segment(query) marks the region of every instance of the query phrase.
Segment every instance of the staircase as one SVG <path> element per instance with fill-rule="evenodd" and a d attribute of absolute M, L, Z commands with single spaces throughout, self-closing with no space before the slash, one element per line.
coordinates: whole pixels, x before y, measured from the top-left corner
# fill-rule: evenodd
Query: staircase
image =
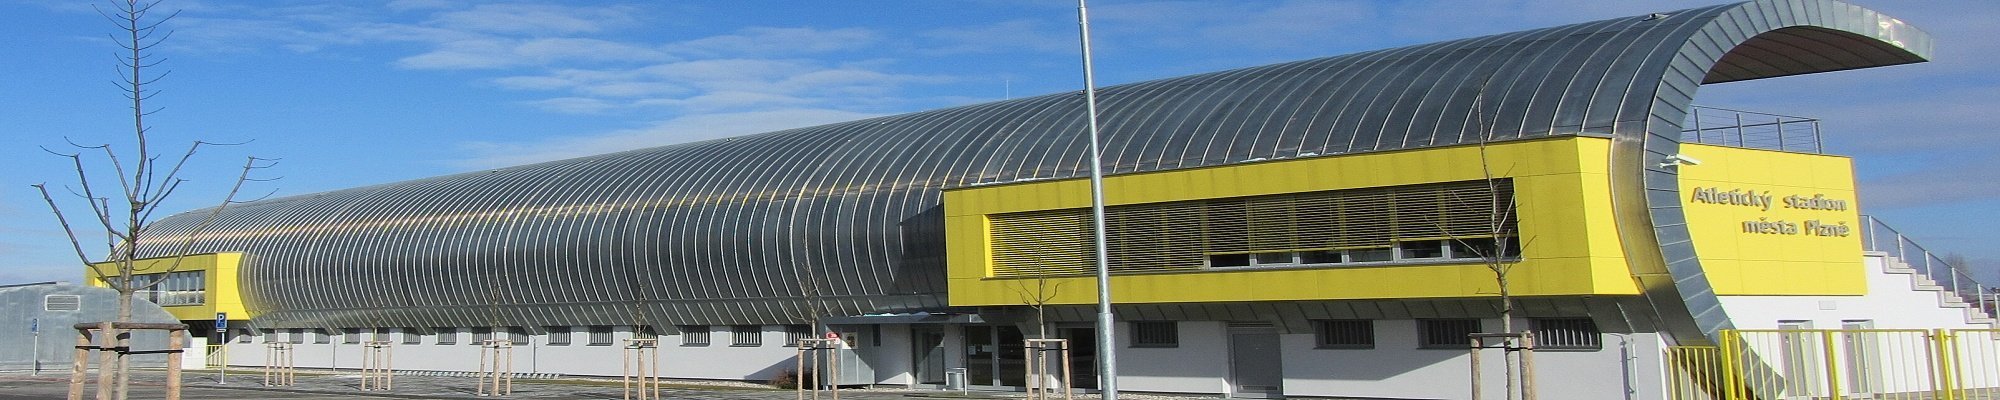
<path fill-rule="evenodd" d="M 1940 307 L 1963 309 L 1966 323 L 2000 329 L 2000 319 L 1996 319 L 1996 306 L 2000 306 L 2000 293 L 1995 293 L 1996 288 L 1977 281 L 1960 266 L 1953 265 L 1871 216 L 1864 215 L 1862 235 L 1864 250 L 1885 255 L 1885 273 L 1910 275 L 1911 290 L 1936 292 Z"/>

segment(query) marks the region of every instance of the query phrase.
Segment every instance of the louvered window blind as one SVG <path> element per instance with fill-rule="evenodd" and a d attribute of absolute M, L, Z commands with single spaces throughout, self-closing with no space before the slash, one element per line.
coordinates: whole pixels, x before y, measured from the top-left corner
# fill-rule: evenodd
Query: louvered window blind
<path fill-rule="evenodd" d="M 1296 251 L 1309 264 L 1313 255 L 1333 250 L 1349 250 L 1350 260 L 1362 260 L 1360 252 L 1388 251 L 1403 242 L 1494 237 L 1496 216 L 1499 236 L 1512 236 L 1515 226 L 1512 180 L 1501 178 L 1490 185 L 1484 180 L 1116 206 L 1106 208 L 1107 241 L 1111 271 L 1118 273 L 1200 270 L 1211 258 L 1250 260 L 1250 255 Z M 1087 208 L 997 214 L 991 215 L 993 277 L 1085 275 L 1093 272 L 1090 214 Z"/>

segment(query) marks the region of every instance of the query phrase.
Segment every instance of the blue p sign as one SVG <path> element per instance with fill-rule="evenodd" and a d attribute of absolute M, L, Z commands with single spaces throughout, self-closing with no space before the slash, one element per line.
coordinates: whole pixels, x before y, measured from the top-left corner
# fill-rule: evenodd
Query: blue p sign
<path fill-rule="evenodd" d="M 215 327 L 216 331 L 221 332 L 227 330 L 227 322 L 228 320 L 226 312 L 216 312 Z"/>

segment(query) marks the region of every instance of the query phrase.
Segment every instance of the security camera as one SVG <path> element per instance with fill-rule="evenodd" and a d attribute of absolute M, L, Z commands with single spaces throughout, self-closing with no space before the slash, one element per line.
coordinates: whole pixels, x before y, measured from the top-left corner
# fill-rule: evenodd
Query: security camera
<path fill-rule="evenodd" d="M 1666 157 L 1658 167 L 1667 168 L 1676 167 L 1682 165 L 1687 165 L 1692 166 L 1701 164 L 1700 160 L 1681 154 L 1674 154 Z"/>

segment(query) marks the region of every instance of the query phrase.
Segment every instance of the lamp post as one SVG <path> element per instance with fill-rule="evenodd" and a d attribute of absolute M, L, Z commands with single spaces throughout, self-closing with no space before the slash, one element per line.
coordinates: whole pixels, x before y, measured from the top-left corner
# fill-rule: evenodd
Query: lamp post
<path fill-rule="evenodd" d="M 1090 158 L 1089 163 L 1095 255 L 1098 302 L 1097 357 L 1099 365 L 1100 392 L 1103 399 L 1114 400 L 1118 399 L 1113 315 L 1110 303 L 1110 291 L 1104 207 L 1102 160 L 1095 95 L 1094 76 L 1091 54 L 1089 27 L 1086 0 L 1078 0 L 1078 10 L 1088 123 L 1089 148 Z"/>

